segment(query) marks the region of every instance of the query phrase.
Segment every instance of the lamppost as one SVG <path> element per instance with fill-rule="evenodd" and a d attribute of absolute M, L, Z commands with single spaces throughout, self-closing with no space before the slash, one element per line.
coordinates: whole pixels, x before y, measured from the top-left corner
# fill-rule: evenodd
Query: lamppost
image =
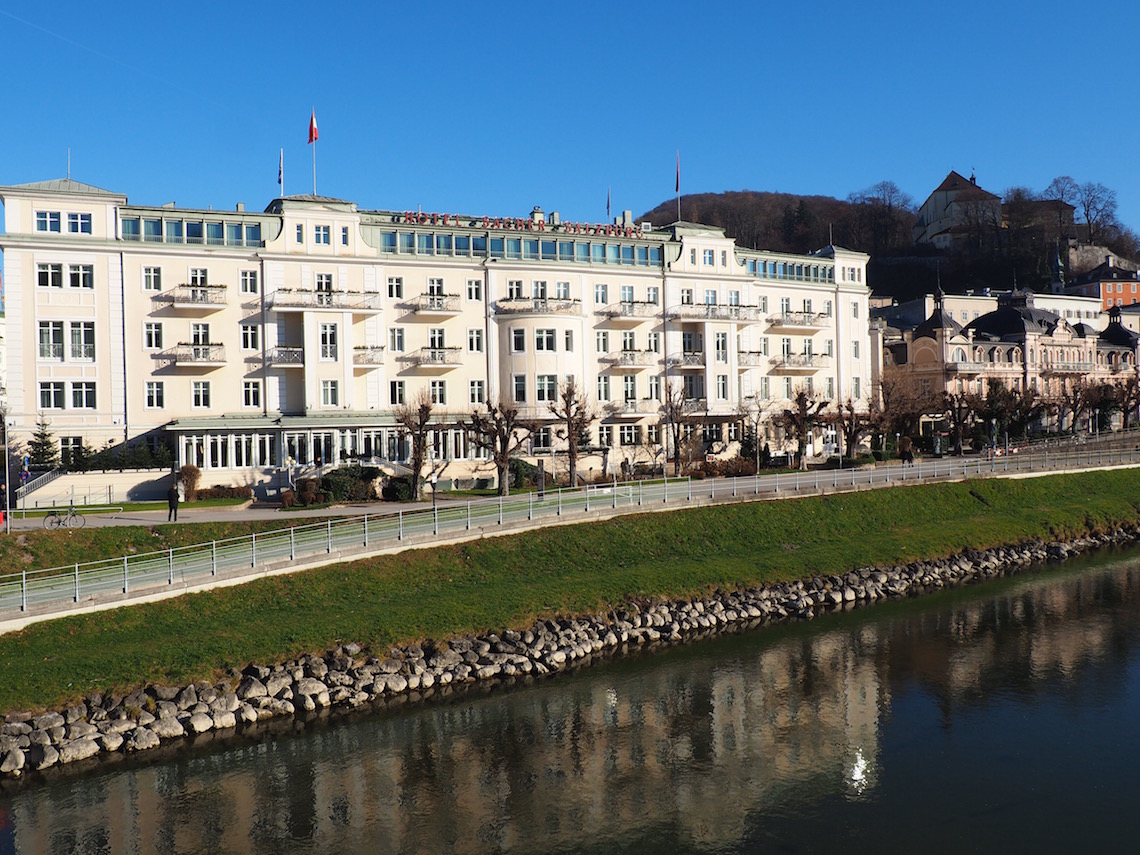
<path fill-rule="evenodd" d="M 11 534 L 11 510 L 9 494 L 10 472 L 8 437 L 9 429 L 6 409 L 0 412 L 2 418 L 4 465 L 4 473 L 3 506 L 5 533 Z"/>
<path fill-rule="evenodd" d="M 438 481 L 438 474 L 433 472 L 429 479 L 432 489 L 432 500 L 433 510 L 436 508 L 437 494 L 436 486 Z"/>

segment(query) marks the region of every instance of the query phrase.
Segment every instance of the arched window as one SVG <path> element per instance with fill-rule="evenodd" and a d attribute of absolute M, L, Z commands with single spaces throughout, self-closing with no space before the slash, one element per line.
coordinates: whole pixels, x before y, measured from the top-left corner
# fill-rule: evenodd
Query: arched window
<path fill-rule="evenodd" d="M 956 347 L 953 352 L 952 357 L 952 361 L 955 362 L 963 363 L 968 361 L 965 349 L 961 347 Z"/>

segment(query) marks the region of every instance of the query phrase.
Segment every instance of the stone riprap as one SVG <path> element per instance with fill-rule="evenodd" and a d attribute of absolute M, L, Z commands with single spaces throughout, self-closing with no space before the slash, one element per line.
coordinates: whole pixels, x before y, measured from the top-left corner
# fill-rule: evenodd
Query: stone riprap
<path fill-rule="evenodd" d="M 1131 528 L 1063 543 L 1037 542 L 982 551 L 970 550 L 948 558 L 872 568 L 677 601 L 629 603 L 605 615 L 541 620 L 530 628 L 393 649 L 383 656 L 372 655 L 355 643 L 272 666 L 251 664 L 216 686 L 203 681 L 182 687 L 151 685 L 124 695 L 94 695 L 68 709 L 38 714 L 10 712 L 0 727 L 0 782 L 64 767 L 81 768 L 170 745 L 192 744 L 197 739 L 233 735 L 277 720 L 302 725 L 312 717 L 372 709 L 451 695 L 458 691 L 526 682 L 613 656 L 779 621 L 810 619 L 823 612 L 908 596 L 1004 575 L 1043 562 L 1061 560 L 1091 548 L 1140 539 L 1140 529 Z"/>

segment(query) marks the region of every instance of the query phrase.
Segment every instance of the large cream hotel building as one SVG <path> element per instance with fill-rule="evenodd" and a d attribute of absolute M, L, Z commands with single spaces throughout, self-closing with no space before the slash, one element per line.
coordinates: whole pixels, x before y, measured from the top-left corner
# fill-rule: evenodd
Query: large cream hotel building
<path fill-rule="evenodd" d="M 661 461 L 669 446 L 662 403 L 671 388 L 685 392 L 685 432 L 695 432 L 706 453 L 731 453 L 746 409 L 777 412 L 801 386 L 829 399 L 868 399 L 872 374 L 865 255 L 832 246 L 806 257 L 743 249 L 717 228 L 681 222 L 663 228 L 634 223 L 627 213 L 610 225 L 566 222 L 537 208 L 522 218 L 363 210 L 351 202 L 307 195 L 275 199 L 263 212 L 130 205 L 126 196 L 68 179 L 0 187 L 6 226 L 2 247 L 7 316 L 8 418 L 14 442 L 28 439 L 42 417 L 63 446 L 170 442 L 178 463 L 201 466 L 205 483 L 270 483 L 283 469 L 359 459 L 404 460 L 409 449 L 392 409 L 426 391 L 435 405 L 430 466 L 444 484 L 494 474 L 460 423 L 474 408 L 502 399 L 517 402 L 527 416 L 554 424 L 547 405 L 571 375 L 599 413 L 589 432 L 605 467 Z M 537 429 L 524 451 L 563 468 L 556 429 Z M 782 437 L 770 429 L 767 438 L 776 452 Z"/>

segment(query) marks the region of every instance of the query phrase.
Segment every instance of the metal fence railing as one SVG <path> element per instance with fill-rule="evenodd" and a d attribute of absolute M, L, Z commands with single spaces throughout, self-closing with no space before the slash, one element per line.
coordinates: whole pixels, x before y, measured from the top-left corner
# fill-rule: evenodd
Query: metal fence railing
<path fill-rule="evenodd" d="M 288 564 L 301 566 L 335 555 L 348 556 L 411 542 L 421 545 L 471 532 L 525 526 L 537 520 L 552 520 L 600 510 L 635 512 L 639 509 L 750 497 L 778 497 L 861 489 L 919 482 L 1140 464 L 1140 448 L 1100 448 L 1071 445 L 1055 448 L 1040 448 L 1001 455 L 926 460 L 907 465 L 899 464 L 702 479 L 687 478 L 626 481 L 459 502 L 447 501 L 412 511 L 350 517 L 145 554 L 0 575 L 0 622 L 32 614 L 54 616 L 82 606 L 130 599 L 159 591 L 202 585 L 215 580 L 252 576 Z"/>

